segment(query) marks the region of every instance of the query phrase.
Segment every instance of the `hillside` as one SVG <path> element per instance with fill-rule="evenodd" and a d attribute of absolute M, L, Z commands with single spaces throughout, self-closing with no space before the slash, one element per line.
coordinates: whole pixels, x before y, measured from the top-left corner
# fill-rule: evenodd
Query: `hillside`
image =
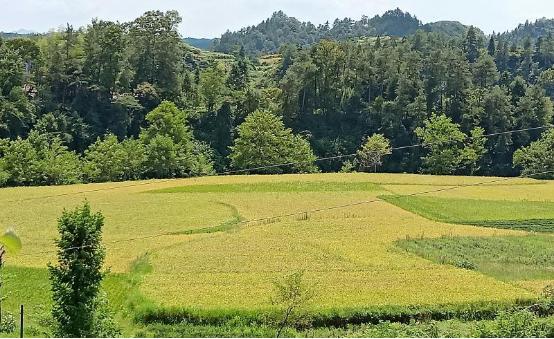
<path fill-rule="evenodd" d="M 532 41 L 536 41 L 540 37 L 546 37 L 550 35 L 554 34 L 554 19 L 549 19 L 543 18 L 539 19 L 532 23 L 528 21 L 520 25 L 512 31 L 506 32 L 500 35 L 503 39 L 511 43 L 514 43 L 519 45 L 523 44 L 525 40 L 529 38 Z"/>
<path fill-rule="evenodd" d="M 34 33 L 20 32 L 0 32 L 0 38 L 8 39 L 19 38 L 25 38 L 33 36 L 37 35 L 39 35 Z"/>
<path fill-rule="evenodd" d="M 436 21 L 438 22 L 428 23 L 423 25 L 422 29 L 427 32 L 433 32 L 440 33 L 453 37 L 461 38 L 466 34 L 468 27 L 457 21 Z"/>
<path fill-rule="evenodd" d="M 205 50 L 209 50 L 212 49 L 214 39 L 201 38 L 187 37 L 185 39 L 184 37 L 184 42 L 194 47 Z"/>
<path fill-rule="evenodd" d="M 336 19 L 332 24 L 328 23 L 316 26 L 310 22 L 302 22 L 293 17 L 289 17 L 282 11 L 276 12 L 268 19 L 255 26 L 247 27 L 235 32 L 226 32 L 218 39 L 214 39 L 214 50 L 227 53 L 237 50 L 239 46 L 243 46 L 248 54 L 253 55 L 265 54 L 277 52 L 282 45 L 289 44 L 294 44 L 302 46 L 310 45 L 322 39 L 344 40 L 359 37 L 373 37 L 382 36 L 403 37 L 411 35 L 419 29 L 430 32 L 442 33 L 454 37 L 462 37 L 467 30 L 467 26 L 455 21 L 442 21 L 433 23 L 424 24 L 415 16 L 398 8 L 370 18 L 364 16 L 357 21 L 350 18 Z"/>

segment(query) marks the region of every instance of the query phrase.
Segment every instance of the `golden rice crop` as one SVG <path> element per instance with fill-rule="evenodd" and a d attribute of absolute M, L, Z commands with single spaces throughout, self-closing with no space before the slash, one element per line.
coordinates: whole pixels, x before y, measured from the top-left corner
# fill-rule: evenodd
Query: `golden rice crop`
<path fill-rule="evenodd" d="M 269 305 L 273 282 L 286 274 L 301 270 L 305 271 L 307 282 L 317 292 L 312 308 L 355 307 L 393 304 L 397 305 L 509 300 L 532 296 L 524 287 L 507 284 L 478 273 L 436 264 L 396 248 L 393 242 L 411 237 L 438 237 L 443 235 L 478 236 L 517 234 L 521 232 L 439 223 L 428 220 L 382 201 L 304 214 L 300 212 L 373 200 L 384 194 L 421 192 L 432 189 L 477 183 L 491 178 L 482 178 L 371 174 L 317 174 L 307 175 L 212 177 L 176 180 L 97 184 L 60 187 L 16 188 L 0 189 L 0 225 L 14 226 L 23 239 L 24 249 L 21 256 L 10 258 L 10 265 L 44 268 L 47 262 L 55 259 L 54 254 L 31 255 L 37 252 L 55 250 L 52 240 L 56 235 L 56 219 L 64 208 L 72 208 L 87 198 L 94 210 L 101 210 L 106 218 L 104 238 L 108 252 L 106 265 L 116 272 L 125 272 L 133 260 L 148 252 L 154 271 L 145 277 L 141 290 L 146 296 L 162 305 L 193 306 L 207 309 L 264 307 Z M 186 185 L 210 185 L 299 182 L 343 183 L 372 182 L 382 186 L 366 191 L 274 192 L 230 193 L 154 193 L 150 191 Z M 492 185 L 484 187 L 467 187 L 442 193 L 446 196 L 467 196 L 486 199 L 499 194 L 510 194 L 509 199 L 525 198 L 533 194 L 554 198 L 553 186 L 529 179 L 514 179 L 510 185 Z M 240 224 L 226 232 L 187 235 L 183 234 L 144 238 L 152 235 L 213 227 L 233 220 L 237 211 L 244 220 L 248 220 L 293 213 L 297 215 L 250 223 Z"/>

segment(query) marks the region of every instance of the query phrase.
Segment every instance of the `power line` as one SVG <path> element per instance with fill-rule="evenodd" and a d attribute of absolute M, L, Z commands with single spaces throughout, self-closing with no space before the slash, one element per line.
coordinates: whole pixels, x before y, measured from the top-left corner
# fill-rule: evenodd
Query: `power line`
<path fill-rule="evenodd" d="M 140 182 L 127 185 L 116 186 L 104 188 L 91 189 L 89 190 L 74 192 L 69 192 L 51 195 L 27 198 L 12 200 L 4 201 L 9 203 L 12 202 L 19 202 L 35 200 L 46 198 L 52 198 L 59 197 L 76 195 L 104 191 L 115 190 L 117 189 L 135 187 L 168 182 L 175 180 L 176 179 L 165 179 L 161 180 L 159 179 L 145 182 Z M 62 185 L 57 187 L 63 187 Z"/>
<path fill-rule="evenodd" d="M 219 174 L 225 175 L 248 172 L 271 168 L 288 166 L 330 160 L 353 157 L 357 155 L 357 153 L 327 157 L 318 158 L 312 161 L 308 161 L 292 162 L 262 166 L 247 169 L 233 170 L 223 172 Z M 554 125 L 547 124 L 543 126 L 521 129 L 512 130 L 508 131 L 485 134 L 481 136 L 467 136 L 464 140 L 473 140 L 479 137 L 489 138 L 495 136 L 506 135 L 530 131 L 543 130 L 551 128 L 554 128 Z M 433 143 L 422 143 L 397 147 L 393 147 L 389 150 L 394 151 L 430 146 L 443 143 L 444 142 L 437 142 Z M 451 139 L 445 142 L 445 143 L 457 141 L 455 140 Z"/>
<path fill-rule="evenodd" d="M 314 163 L 331 160 L 355 157 L 356 153 L 350 154 L 317 158 L 313 160 L 292 162 L 273 164 L 245 169 L 233 170 L 219 172 L 206 176 L 222 176 L 235 174 L 246 173 L 267 169 L 290 166 L 310 163 Z M 5 201 L 7 203 L 29 201 L 43 199 L 77 195 L 81 194 L 104 191 L 155 184 L 174 181 L 176 179 L 166 179 L 162 180 L 144 182 L 122 186 L 117 186 L 113 187 L 93 189 L 85 191 L 71 192 L 43 196 L 9 200 Z M 529 131 L 544 130 L 554 128 L 554 125 L 549 124 L 543 126 L 521 129 L 485 134 L 479 137 L 488 138 L 501 135 L 507 135 Z M 443 142 L 437 142 L 435 143 L 422 143 L 397 147 L 393 147 L 389 150 L 395 151 L 428 146 L 445 143 Z M 477 137 L 469 136 L 464 140 L 472 140 Z M 455 140 L 451 139 L 445 142 L 454 142 Z"/>
<path fill-rule="evenodd" d="M 369 204 L 379 202 L 383 200 L 375 198 L 375 199 L 361 201 L 345 204 L 326 207 L 278 215 L 267 217 L 243 220 L 238 222 L 237 225 L 245 225 L 254 223 L 258 223 L 266 221 L 271 222 L 279 219 L 318 213 L 328 211 L 345 208 Z M 410 197 L 427 194 L 444 192 L 469 187 L 474 187 L 523 178 L 530 178 L 541 175 L 554 173 L 554 170 L 550 170 L 517 177 L 510 177 L 500 178 L 492 180 L 482 181 L 475 183 L 465 184 L 431 190 L 422 191 L 398 196 L 405 197 Z M 110 244 L 126 242 L 130 242 L 161 237 L 168 236 L 175 236 L 175 232 L 165 232 L 146 236 L 129 238 L 116 240 L 107 243 Z M 29 257 L 60 252 L 56 250 L 46 250 L 48 251 L 43 251 L 19 255 L 20 256 Z M 79 249 L 83 249 L 93 247 L 89 245 L 85 245 L 66 249 L 63 251 L 69 251 Z"/>

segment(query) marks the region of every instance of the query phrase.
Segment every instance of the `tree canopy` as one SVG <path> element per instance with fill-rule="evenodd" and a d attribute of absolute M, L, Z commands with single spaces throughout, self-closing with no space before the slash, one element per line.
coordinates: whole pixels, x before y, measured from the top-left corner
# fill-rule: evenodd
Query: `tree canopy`
<path fill-rule="evenodd" d="M 431 172 L 489 175 L 518 175 L 522 167 L 513 165 L 513 152 L 538 140 L 546 125 L 553 123 L 554 73 L 554 39 L 547 29 L 548 21 L 526 25 L 534 34 L 523 40 L 507 33 L 486 36 L 477 28 L 442 22 L 431 29 L 413 16 L 397 9 L 378 16 L 357 21 L 346 19 L 317 27 L 276 12 L 272 19 L 236 33 L 226 33 L 218 45 L 229 54 L 199 51 L 186 45 L 177 30 L 182 18 L 175 12 L 150 11 L 130 22 L 122 23 L 96 19 L 84 28 L 69 26 L 47 34 L 0 40 L 0 185 L 44 185 L 154 178 L 185 177 L 307 159 L 310 164 L 314 157 L 329 158 L 306 167 L 273 167 L 268 173 L 341 170 L 348 156 L 360 150 L 370 136 L 381 135 L 395 148 L 417 144 L 429 136 L 423 131 L 434 128 L 429 122 L 441 117 L 442 148 L 405 148 L 384 157 L 379 169 L 390 172 Z M 448 149 L 453 152 L 450 160 L 431 170 L 429 159 Z M 255 124 L 270 124 L 274 136 L 258 140 L 247 133 L 269 133 L 268 127 Z M 265 141 L 263 160 L 254 159 L 260 140 Z M 463 143 L 462 139 L 480 140 L 479 144 Z M 258 56 L 270 51 L 277 54 Z M 442 127 L 454 133 L 443 133 Z"/>
<path fill-rule="evenodd" d="M 307 140 L 298 135 L 294 135 L 291 130 L 286 128 L 280 118 L 266 111 L 257 111 L 247 117 L 244 123 L 238 127 L 238 136 L 233 147 L 230 157 L 232 166 L 237 169 L 254 169 L 248 172 L 255 173 L 315 172 L 316 166 L 314 165 L 315 157 Z M 257 169 L 254 168 L 265 166 L 279 164 L 290 164 L 290 165 Z"/>

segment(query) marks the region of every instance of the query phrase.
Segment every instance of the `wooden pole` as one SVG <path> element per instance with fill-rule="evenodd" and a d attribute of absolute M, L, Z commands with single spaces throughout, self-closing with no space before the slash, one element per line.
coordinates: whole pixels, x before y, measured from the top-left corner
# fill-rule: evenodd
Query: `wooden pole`
<path fill-rule="evenodd" d="M 23 338 L 24 336 L 24 306 L 22 303 L 20 306 L 20 338 Z"/>

